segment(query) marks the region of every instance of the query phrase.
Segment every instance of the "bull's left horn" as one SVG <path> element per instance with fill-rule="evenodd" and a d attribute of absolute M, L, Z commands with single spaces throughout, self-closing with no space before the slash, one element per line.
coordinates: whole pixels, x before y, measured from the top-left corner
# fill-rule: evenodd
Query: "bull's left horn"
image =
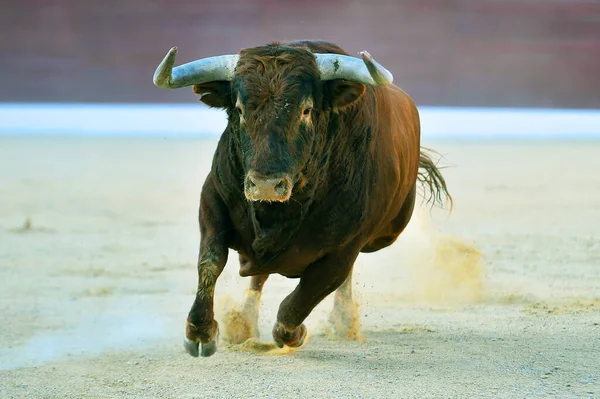
<path fill-rule="evenodd" d="M 360 52 L 362 60 L 358 58 L 339 54 L 315 54 L 318 66 L 321 76 L 321 80 L 344 79 L 377 87 L 382 87 L 392 83 L 393 79 L 393 75 L 385 68 L 373 59 L 371 55 L 365 51 Z"/>
<path fill-rule="evenodd" d="M 160 88 L 165 88 L 174 89 L 212 81 L 231 81 L 234 75 L 235 68 L 239 57 L 238 55 L 226 55 L 210 57 L 201 59 L 178 66 L 173 68 L 177 52 L 177 47 L 173 47 L 169 51 L 154 73 L 153 81 L 156 86 Z"/>

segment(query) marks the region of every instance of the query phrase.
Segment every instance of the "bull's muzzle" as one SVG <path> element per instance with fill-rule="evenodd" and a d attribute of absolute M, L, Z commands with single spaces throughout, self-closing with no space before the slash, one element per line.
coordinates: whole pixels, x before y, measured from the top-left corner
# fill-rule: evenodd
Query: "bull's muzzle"
<path fill-rule="evenodd" d="M 293 183 L 289 175 L 263 175 L 253 171 L 249 171 L 245 180 L 245 196 L 250 201 L 284 202 L 290 200 Z"/>

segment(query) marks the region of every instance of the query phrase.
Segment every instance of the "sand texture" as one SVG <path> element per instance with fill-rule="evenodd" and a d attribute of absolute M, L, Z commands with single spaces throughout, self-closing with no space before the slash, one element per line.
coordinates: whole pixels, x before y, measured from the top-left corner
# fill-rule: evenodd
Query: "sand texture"
<path fill-rule="evenodd" d="M 362 254 L 357 261 L 353 283 L 360 319 L 350 341 L 336 338 L 329 320 L 333 295 L 320 304 L 306 321 L 311 336 L 300 350 L 281 350 L 272 346 L 271 330 L 280 301 L 293 289 L 297 281 L 273 275 L 266 283 L 259 318 L 260 338 L 234 345 L 222 334 L 217 354 L 207 359 L 189 357 L 182 348 L 184 322 L 196 289 L 196 261 L 199 238 L 197 211 L 199 193 L 216 145 L 215 140 L 118 138 L 0 138 L 0 398 L 517 398 L 600 398 L 600 142 L 425 142 L 444 154 L 444 172 L 456 203 L 452 213 L 420 207 L 404 234 L 392 247 L 373 254 Z M 233 254 L 215 289 L 217 321 L 234 320 L 249 281 L 238 276 L 237 256 Z"/>

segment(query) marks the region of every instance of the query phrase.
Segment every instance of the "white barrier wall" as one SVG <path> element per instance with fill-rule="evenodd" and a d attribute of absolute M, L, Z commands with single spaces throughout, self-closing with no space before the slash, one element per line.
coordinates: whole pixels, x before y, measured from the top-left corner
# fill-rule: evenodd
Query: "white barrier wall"
<path fill-rule="evenodd" d="M 120 135 L 171 136 L 175 135 L 216 136 L 222 132 L 226 124 L 224 111 L 211 109 L 201 104 L 149 105 L 127 104 L 8 104 L 0 104 L 0 134 L 19 135 Z M 427 107 L 421 106 L 422 139 L 439 138 L 485 138 L 494 137 L 585 138 L 600 137 L 600 110 L 468 108 Z"/>

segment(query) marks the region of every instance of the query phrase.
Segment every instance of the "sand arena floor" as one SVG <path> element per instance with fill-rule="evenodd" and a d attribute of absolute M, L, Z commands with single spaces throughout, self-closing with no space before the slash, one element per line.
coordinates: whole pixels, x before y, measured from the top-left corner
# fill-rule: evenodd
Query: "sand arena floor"
<path fill-rule="evenodd" d="M 445 174 L 456 203 L 453 212 L 419 209 L 403 236 L 389 249 L 359 256 L 354 285 L 362 321 L 361 342 L 347 342 L 331 337 L 328 318 L 333 298 L 327 298 L 306 321 L 312 336 L 305 347 L 295 352 L 266 354 L 221 342 L 217 353 L 209 359 L 190 358 L 181 348 L 184 321 L 195 291 L 198 232 L 196 217 L 199 192 L 216 144 L 214 140 L 95 138 L 0 138 L 0 398 L 537 398 L 600 398 L 600 142 L 490 142 L 448 141 L 423 143 L 445 154 Z M 232 256 L 216 288 L 217 320 L 241 302 L 247 282 L 237 275 L 236 256 Z M 266 284 L 260 320 L 261 337 L 268 343 L 278 304 L 297 283 L 275 275 Z"/>

